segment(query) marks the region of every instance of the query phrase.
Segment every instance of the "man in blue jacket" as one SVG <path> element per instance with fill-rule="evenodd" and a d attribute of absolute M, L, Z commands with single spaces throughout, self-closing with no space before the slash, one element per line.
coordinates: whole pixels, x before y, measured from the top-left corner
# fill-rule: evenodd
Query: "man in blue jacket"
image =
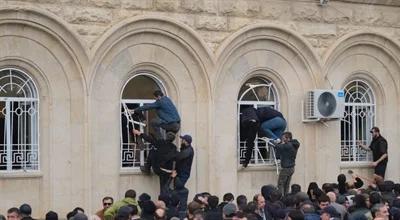
<path fill-rule="evenodd" d="M 177 133 L 180 128 L 180 117 L 178 112 L 175 106 L 169 97 L 165 96 L 160 90 L 156 90 L 153 94 L 156 100 L 154 103 L 144 105 L 135 109 L 134 111 L 147 111 L 155 108 L 158 118 L 153 119 L 150 123 L 154 130 L 154 134 L 157 139 L 162 139 L 162 135 L 161 128 L 168 132 L 172 132 Z"/>

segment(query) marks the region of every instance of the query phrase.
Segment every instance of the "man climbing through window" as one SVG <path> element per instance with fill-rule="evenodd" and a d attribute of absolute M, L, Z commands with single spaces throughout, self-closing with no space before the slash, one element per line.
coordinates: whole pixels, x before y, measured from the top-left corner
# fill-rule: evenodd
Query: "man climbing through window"
<path fill-rule="evenodd" d="M 158 118 L 153 119 L 150 123 L 151 126 L 154 130 L 154 134 L 156 139 L 164 139 L 162 134 L 161 129 L 163 129 L 167 132 L 172 132 L 176 134 L 180 128 L 180 117 L 178 112 L 175 106 L 169 97 L 165 96 L 162 91 L 156 90 L 153 94 L 156 100 L 154 103 L 146 104 L 133 110 L 136 112 L 139 111 L 147 111 L 152 109 L 156 110 Z"/>
<path fill-rule="evenodd" d="M 249 107 L 241 110 L 241 117 L 240 121 L 241 125 L 241 129 L 244 133 L 243 135 L 246 142 L 246 147 L 245 160 L 242 167 L 246 168 L 251 158 L 252 151 L 254 147 L 254 141 L 258 132 L 259 137 L 266 137 L 272 139 L 272 143 L 276 144 L 280 142 L 279 136 L 280 138 L 286 128 L 286 121 L 281 112 L 278 111 L 270 107 L 263 107 L 256 109 L 253 107 Z"/>

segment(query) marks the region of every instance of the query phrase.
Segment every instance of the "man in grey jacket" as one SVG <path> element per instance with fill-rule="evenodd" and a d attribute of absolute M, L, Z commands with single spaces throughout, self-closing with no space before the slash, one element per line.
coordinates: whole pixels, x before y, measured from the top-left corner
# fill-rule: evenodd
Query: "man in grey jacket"
<path fill-rule="evenodd" d="M 278 182 L 278 188 L 282 193 L 282 195 L 287 195 L 289 189 L 291 178 L 294 172 L 295 168 L 295 162 L 297 154 L 298 149 L 300 145 L 300 144 L 297 140 L 292 138 L 292 133 L 290 132 L 284 132 L 282 135 L 282 141 L 281 143 L 276 145 L 276 150 L 279 155 L 280 155 L 281 161 L 281 166 L 282 168 L 279 175 Z"/>

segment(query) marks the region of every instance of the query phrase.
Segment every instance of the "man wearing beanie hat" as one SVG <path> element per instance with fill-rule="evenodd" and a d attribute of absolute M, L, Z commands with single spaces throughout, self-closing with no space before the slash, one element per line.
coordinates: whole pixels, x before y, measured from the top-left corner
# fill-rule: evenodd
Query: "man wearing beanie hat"
<path fill-rule="evenodd" d="M 185 185 L 189 178 L 191 173 L 191 168 L 194 156 L 194 151 L 192 145 L 192 137 L 187 134 L 180 137 L 181 141 L 180 150 L 176 157 L 176 170 L 172 172 L 171 178 L 174 178 L 174 181 L 177 193 L 180 199 L 179 212 L 182 217 L 187 209 L 187 201 L 189 192 Z"/>
<path fill-rule="evenodd" d="M 32 210 L 30 205 L 28 204 L 22 204 L 19 209 L 21 214 L 22 220 L 33 220 L 33 218 L 31 216 Z"/>

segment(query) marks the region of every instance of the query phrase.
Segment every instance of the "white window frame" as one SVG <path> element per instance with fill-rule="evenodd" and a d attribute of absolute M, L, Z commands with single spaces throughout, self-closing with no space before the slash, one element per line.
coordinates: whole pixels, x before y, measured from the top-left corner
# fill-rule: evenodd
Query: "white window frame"
<path fill-rule="evenodd" d="M 134 150 L 131 154 L 132 160 L 128 162 L 124 163 L 123 160 L 124 154 L 124 150 L 123 145 L 127 144 L 128 145 L 135 145 L 129 141 L 128 143 L 123 143 L 123 133 L 121 129 L 120 132 L 120 169 L 124 171 L 125 170 L 139 170 L 141 165 L 142 167 L 147 159 L 146 155 L 148 155 L 150 148 L 150 144 L 145 141 L 145 149 L 142 151 L 140 151 L 139 158 L 139 165 L 134 164 L 136 159 L 134 151 L 137 151 L 136 146 L 134 146 Z M 120 109 L 125 104 L 137 104 L 140 106 L 147 104 L 152 103 L 156 101 L 155 99 L 123 99 L 122 96 L 125 89 L 129 82 L 136 77 L 140 76 L 144 76 L 148 77 L 154 81 L 165 95 L 167 95 L 164 85 L 162 81 L 152 74 L 148 73 L 138 73 L 127 80 L 121 92 Z M 140 132 L 148 132 L 149 124 L 145 127 L 139 124 Z M 123 113 L 121 110 L 120 123 L 120 130 L 122 127 L 122 117 Z M 148 118 L 148 111 L 145 112 L 145 117 Z M 123 166 L 126 164 L 132 164 L 132 166 Z"/>
<path fill-rule="evenodd" d="M 36 172 L 40 171 L 40 164 L 39 123 L 40 119 L 39 108 L 40 105 L 37 87 L 34 80 L 28 74 L 21 70 L 16 68 L 2 68 L 0 72 L 9 71 L 9 74 L 0 78 L 0 82 L 4 79 L 9 78 L 9 82 L 2 85 L 0 85 L 0 91 L 7 92 L 5 86 L 11 85 L 11 90 L 15 86 L 20 88 L 17 92 L 24 91 L 24 97 L 0 97 L 0 102 L 4 102 L 5 106 L 4 109 L 0 109 L 1 114 L 5 114 L 5 126 L 4 133 L 5 142 L 4 140 L 6 158 L 7 162 L 4 170 L 0 170 L 0 173 L 29 172 Z M 19 128 L 17 134 L 18 143 L 13 143 L 12 131 L 14 124 L 13 116 L 20 117 L 24 117 L 24 121 L 28 120 L 26 117 L 27 113 L 31 116 L 30 121 L 30 131 L 31 135 L 29 144 L 24 143 L 26 134 L 24 133 L 25 129 L 21 129 L 21 135 Z M 30 104 L 30 108 L 24 110 L 24 108 L 20 106 L 14 110 L 13 109 L 14 104 L 25 105 Z M 20 126 L 25 123 L 20 119 L 18 121 Z M 23 148 L 20 150 L 14 151 L 13 147 Z M 26 87 L 30 94 L 25 93 L 24 87 Z M 21 169 L 14 168 L 14 166 L 21 166 Z M 13 155 L 15 152 L 19 152 L 18 156 Z M 17 84 L 21 80 L 23 84 Z M 2 160 L 2 155 L 0 155 L 0 160 Z M 27 150 L 28 145 L 31 149 Z M 13 161 L 18 159 L 18 162 Z"/>
<path fill-rule="evenodd" d="M 355 163 L 360 164 L 372 161 L 372 157 L 371 153 L 363 149 L 355 144 L 359 141 L 367 145 L 371 142 L 371 136 L 369 132 L 372 127 L 376 125 L 376 104 L 375 97 L 376 97 L 372 88 L 368 83 L 362 80 L 359 79 L 351 81 L 344 86 L 346 100 L 349 95 L 348 90 L 349 86 L 355 87 L 354 86 L 362 88 L 365 92 L 362 97 L 365 100 L 361 100 L 361 102 L 351 102 L 345 101 L 345 107 L 346 109 L 351 107 L 352 111 L 349 115 L 345 109 L 345 116 L 342 120 L 340 130 L 341 128 L 341 163 L 348 164 L 353 164 Z M 367 113 L 362 113 L 366 117 L 365 122 L 365 127 L 362 122 L 361 129 L 359 126 L 360 119 L 357 112 L 360 108 L 368 108 Z M 349 126 L 351 134 L 345 133 L 343 128 L 343 126 Z M 367 102 L 365 97 L 368 94 L 370 102 Z M 362 133 L 361 137 L 357 137 L 360 133 L 359 129 L 364 130 L 360 132 Z M 359 92 L 359 88 L 356 88 L 356 92 L 351 93 L 353 94 Z M 348 143 L 347 137 L 351 138 L 350 143 Z M 346 119 L 347 114 L 349 118 L 350 116 L 350 121 Z M 344 132 L 344 138 L 342 135 Z M 347 153 L 348 155 L 343 155 Z"/>
<path fill-rule="evenodd" d="M 263 83 L 249 86 L 249 88 L 243 92 L 238 100 L 237 121 L 237 144 L 238 142 L 237 149 L 237 155 L 238 165 L 240 166 L 241 162 L 241 158 L 243 158 L 245 153 L 246 146 L 246 142 L 240 140 L 240 107 L 243 105 L 251 105 L 255 108 L 268 106 L 273 108 L 279 110 L 279 95 L 277 90 L 274 84 L 270 80 L 260 77 L 255 77 L 265 82 Z M 272 155 L 272 151 L 270 150 L 268 145 L 263 141 L 259 141 L 258 134 L 254 142 L 254 147 L 251 158 L 249 162 L 248 166 L 253 167 L 263 166 L 268 165 L 276 165 Z M 276 101 L 260 101 L 259 97 L 255 94 L 254 88 L 263 87 L 261 86 L 265 86 L 272 90 L 273 98 Z M 254 93 L 258 101 L 250 101 L 242 100 L 248 92 Z M 269 156 L 264 159 L 261 154 L 260 149 L 265 149 Z M 248 81 L 252 79 L 251 77 Z"/>

